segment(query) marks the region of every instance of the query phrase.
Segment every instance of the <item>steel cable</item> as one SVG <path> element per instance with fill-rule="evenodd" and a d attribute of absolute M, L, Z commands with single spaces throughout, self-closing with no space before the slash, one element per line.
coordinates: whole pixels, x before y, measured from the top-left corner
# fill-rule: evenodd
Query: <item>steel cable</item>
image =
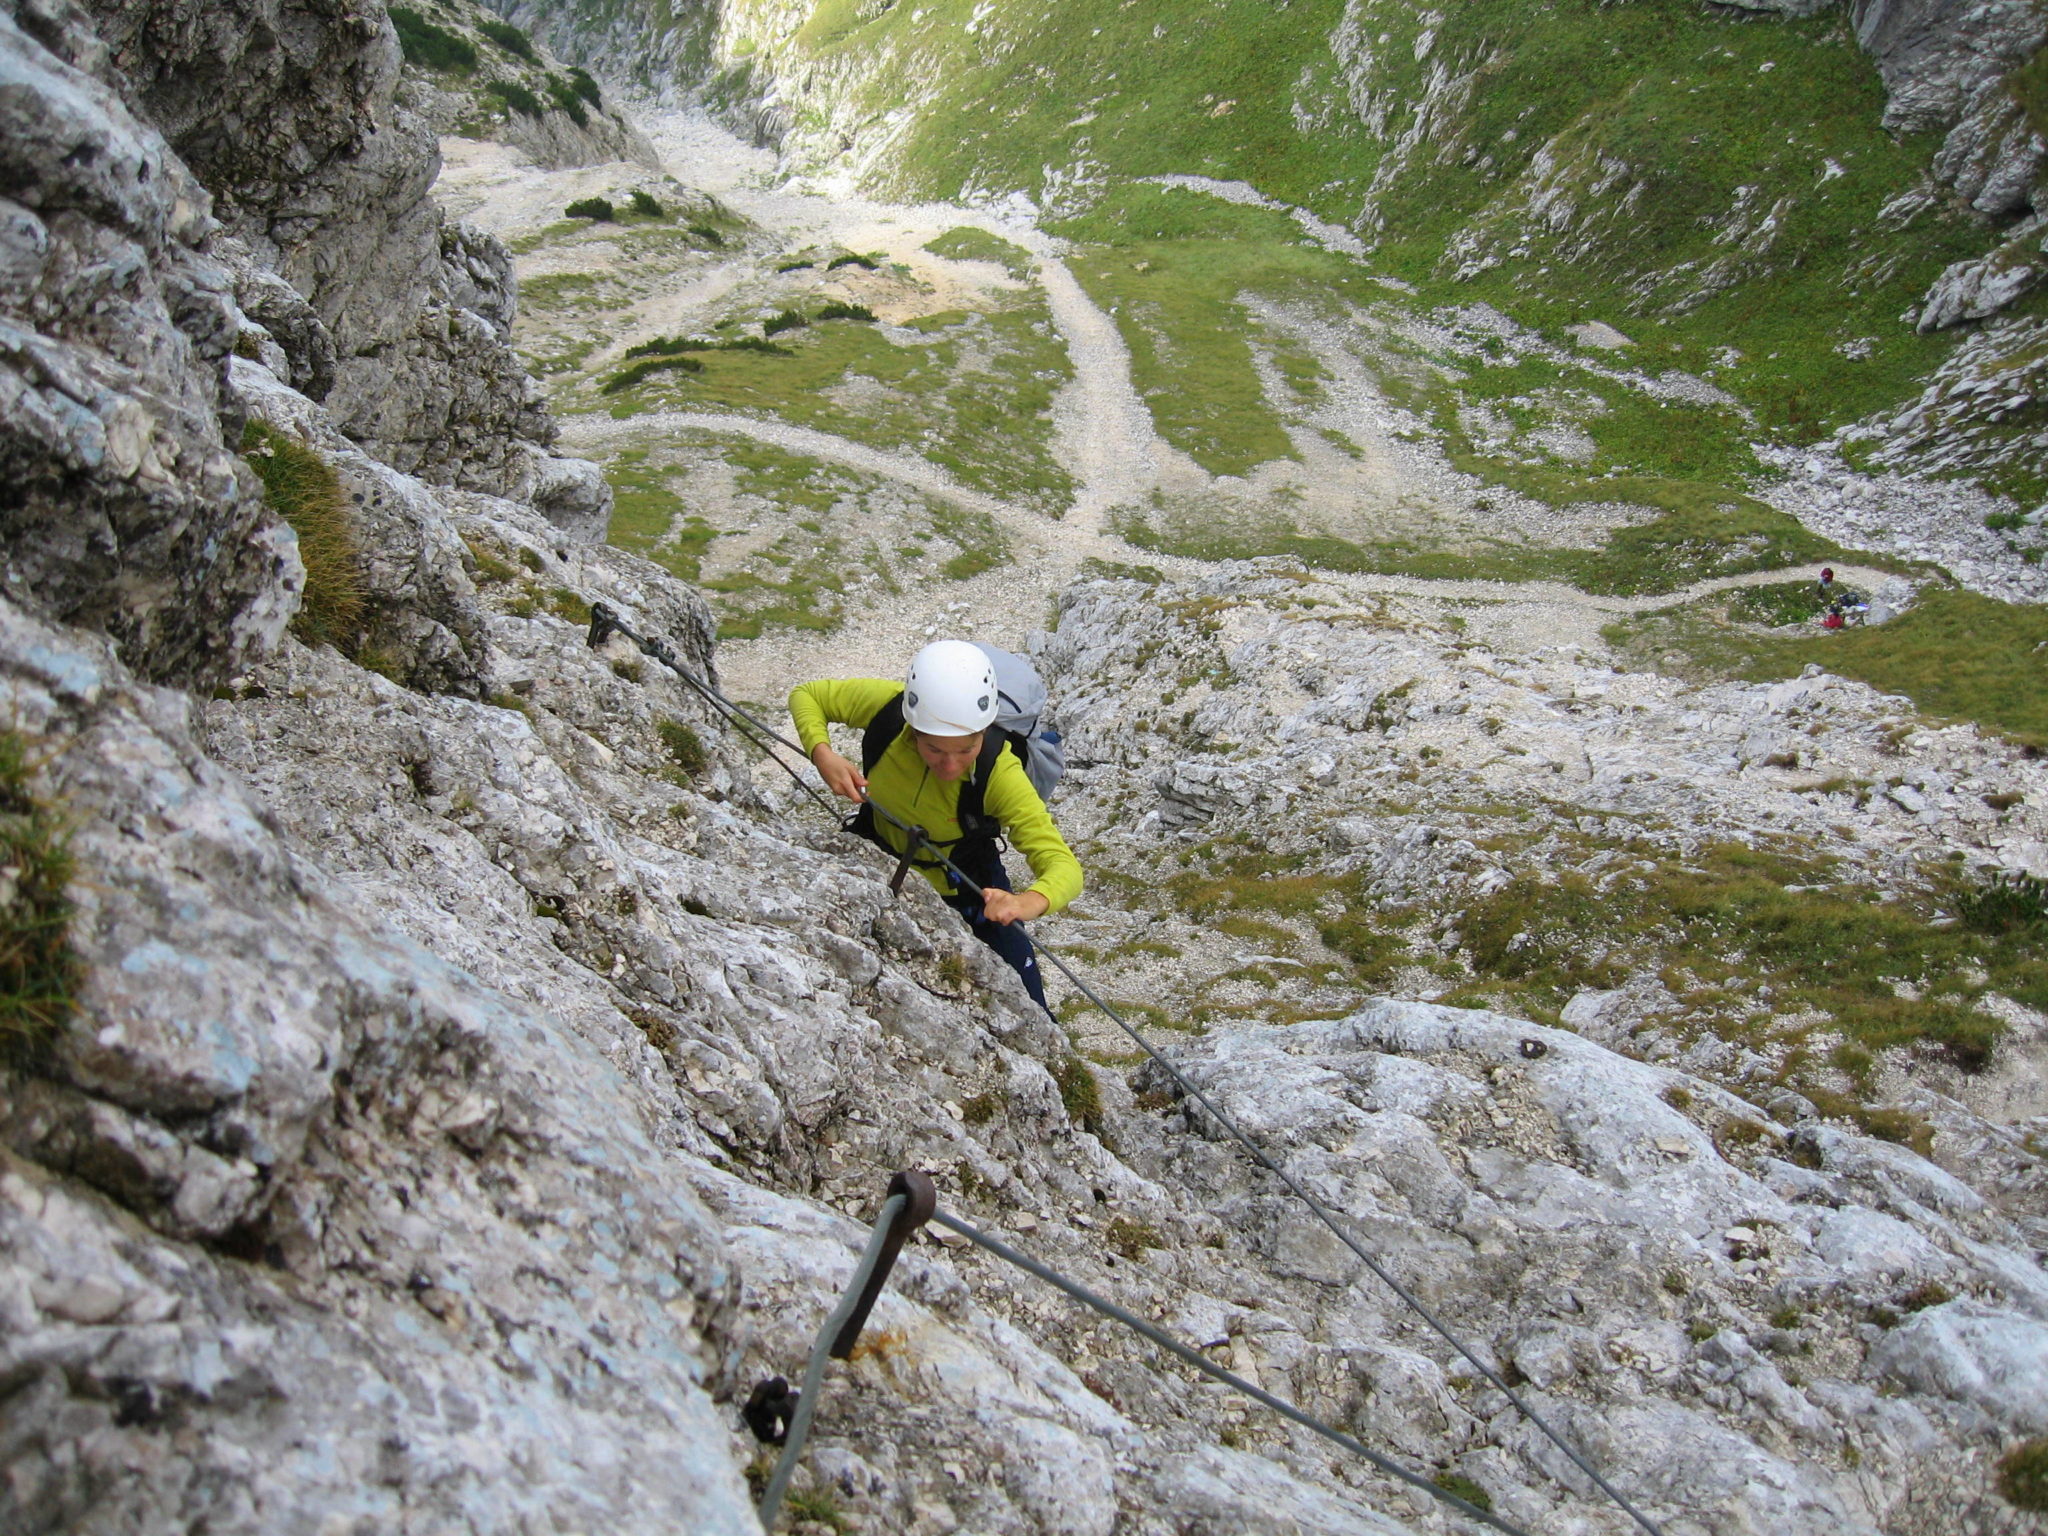
<path fill-rule="evenodd" d="M 939 1208 L 929 1219 L 957 1233 L 992 1254 L 1048 1283 L 1072 1298 L 1131 1329 L 1193 1367 L 1362 1458 L 1381 1471 L 1431 1495 L 1462 1514 L 1514 1536 L 1526 1536 L 1519 1529 L 1450 1491 L 1403 1467 L 1314 1416 L 1237 1375 L 1133 1313 Z"/>
<path fill-rule="evenodd" d="M 1261 1166 L 1276 1176 L 1372 1273 L 1497 1390 L 1582 1473 L 1650 1536 L 1663 1536 L 1663 1531 L 1615 1488 L 1492 1368 L 1347 1232 L 1325 1205 L 1243 1132 L 1213 1101 L 1021 922 L 1016 925 L 1034 951 L 1060 971 L 1092 1005 L 1113 1022 Z M 611 617 L 605 622 L 667 665 L 727 718 L 742 722 L 767 739 L 809 758 L 800 745 L 788 740 L 684 668 L 659 642 L 645 641 Z M 916 827 L 906 824 L 874 800 L 865 803 L 914 844 L 921 844 L 960 887 L 984 898 L 987 893 Z M 747 737 L 838 822 L 840 814 L 808 781 L 762 741 Z"/>
<path fill-rule="evenodd" d="M 877 1266 L 896 1220 L 908 1202 L 908 1196 L 893 1193 L 885 1202 L 847 1290 L 822 1329 L 811 1354 L 788 1428 L 784 1448 L 763 1494 L 757 1511 L 764 1530 L 771 1532 L 789 1482 L 795 1470 L 814 1415 L 825 1366 L 836 1339 L 859 1304 L 868 1281 Z"/>

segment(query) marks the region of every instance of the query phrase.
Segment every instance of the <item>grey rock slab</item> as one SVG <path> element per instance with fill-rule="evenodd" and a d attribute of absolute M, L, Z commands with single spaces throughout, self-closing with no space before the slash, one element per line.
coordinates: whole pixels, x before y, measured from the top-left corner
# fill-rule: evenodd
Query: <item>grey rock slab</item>
<path fill-rule="evenodd" d="M 1874 1376 L 1891 1378 L 1917 1390 L 1970 1404 L 2012 1431 L 2024 1434 L 2048 1433 L 2048 1324 L 1965 1298 L 1923 1310 L 1889 1332 L 1871 1352 L 1867 1368 Z"/>

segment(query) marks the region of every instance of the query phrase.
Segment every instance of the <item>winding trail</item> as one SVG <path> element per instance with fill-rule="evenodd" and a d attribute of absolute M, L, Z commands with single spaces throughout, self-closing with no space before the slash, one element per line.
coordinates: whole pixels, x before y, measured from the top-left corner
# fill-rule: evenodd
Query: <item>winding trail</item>
<path fill-rule="evenodd" d="M 647 132 L 671 173 L 790 242 L 881 251 L 940 286 L 971 287 L 994 269 L 931 256 L 924 245 L 951 228 L 973 227 L 1025 249 L 1072 373 L 1053 402 L 1053 454 L 1077 487 L 1071 506 L 1057 519 L 971 487 L 912 451 L 883 448 L 786 421 L 728 411 L 662 411 L 620 419 L 599 412 L 562 417 L 561 447 L 603 459 L 686 431 L 742 437 L 882 480 L 992 519 L 1011 543 L 1013 562 L 965 582 L 931 582 L 910 586 L 884 604 L 850 605 L 839 628 L 829 634 L 781 630 L 725 644 L 722 667 L 745 697 L 774 698 L 794 677 L 853 671 L 892 673 L 926 635 L 966 629 L 1015 647 L 1044 622 L 1050 602 L 1092 561 L 1153 567 L 1174 578 L 1199 577 L 1214 564 L 1132 546 L 1112 531 L 1114 509 L 1147 507 L 1155 492 L 1200 492 L 1215 484 L 1203 469 L 1163 439 L 1134 383 L 1131 354 L 1115 317 L 1098 306 L 1067 263 L 1068 245 L 1012 212 L 942 204 L 890 205 L 778 181 L 774 158 L 694 115 L 651 109 Z M 1361 600 L 1384 595 L 1458 606 L 1481 641 L 1502 650 L 1571 643 L 1598 649 L 1600 627 L 1618 616 L 1676 606 L 1728 589 L 1812 577 L 1817 565 L 1698 582 L 1675 592 L 1645 597 L 1602 597 L 1549 581 L 1519 583 L 1319 572 L 1329 584 Z M 452 145 L 451 197 L 461 209 L 507 235 L 551 220 L 566 188 L 603 183 L 603 168 L 556 174 L 519 167 L 515 158 Z M 1344 425 L 1382 451 L 1363 452 L 1348 465 L 1344 496 L 1437 502 L 1413 451 L 1396 451 L 1376 418 Z M 744 267 L 714 267 L 660 296 L 640 319 L 663 329 L 684 328 L 744 279 Z M 1234 201 L 1277 207 L 1248 186 L 1187 178 L 1161 178 Z M 1845 579 L 1867 587 L 1886 573 L 1842 567 Z"/>

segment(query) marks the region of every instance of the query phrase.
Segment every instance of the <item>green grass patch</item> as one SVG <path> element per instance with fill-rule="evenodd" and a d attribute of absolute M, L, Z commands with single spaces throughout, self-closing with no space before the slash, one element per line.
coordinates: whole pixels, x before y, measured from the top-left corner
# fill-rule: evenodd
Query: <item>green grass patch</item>
<path fill-rule="evenodd" d="M 986 231 L 968 226 L 957 226 L 926 242 L 923 249 L 949 259 L 991 262 L 1000 265 L 1010 276 L 1019 280 L 1028 280 L 1033 269 L 1033 258 L 1024 248 Z"/>
<path fill-rule="evenodd" d="M 2034 1512 L 2048 1512 L 2048 1437 L 2037 1437 L 2023 1442 L 2004 1455 L 1996 1465 L 1996 1486 L 2001 1497 L 2016 1508 Z M 2048 123 L 2048 110 L 2035 119 L 2037 126 Z M 2048 133 L 2048 126 L 2040 130 Z"/>
<path fill-rule="evenodd" d="M 628 453 L 606 467 L 606 477 L 614 493 L 613 511 L 606 542 L 656 562 L 681 580 L 694 584 L 700 579 L 702 554 L 719 534 L 708 522 L 693 513 L 669 486 L 667 475 L 646 468 L 643 453 Z"/>
<path fill-rule="evenodd" d="M 1070 1120 L 1090 1131 L 1100 1132 L 1102 1107 L 1099 1087 L 1088 1063 L 1079 1055 L 1069 1054 L 1051 1065 L 1050 1070 Z"/>
<path fill-rule="evenodd" d="M 263 483 L 266 502 L 296 533 L 306 578 L 300 607 L 292 622 L 292 631 L 309 644 L 331 643 L 347 652 L 357 639 L 365 605 L 359 546 L 343 488 L 335 469 L 309 445 L 253 418 L 245 426 L 240 449 Z"/>
<path fill-rule="evenodd" d="M 1769 681 L 1797 675 L 1807 663 L 1910 699 L 1919 710 L 1937 717 L 1971 721 L 2027 745 L 2048 750 L 2048 690 L 2041 687 L 2043 647 L 2048 647 L 2048 610 L 2036 605 L 2008 604 L 1957 588 L 1924 590 L 1915 606 L 1886 624 L 1778 637 L 1727 623 L 1724 609 L 1705 604 L 1628 618 L 1607 627 L 1602 635 L 1636 665 L 1648 664 L 1674 653 L 1684 657 L 1687 675 Z"/>
<path fill-rule="evenodd" d="M 1853 888 L 1796 889 L 1826 880 L 1826 866 L 1808 857 L 1724 843 L 1706 848 L 1690 859 L 1664 858 L 1651 870 L 1599 885 L 1576 873 L 1549 880 L 1527 873 L 1466 908 L 1456 921 L 1479 982 L 1467 990 L 1474 996 L 1510 996 L 1520 1005 L 1555 1009 L 1579 990 L 1611 988 L 1632 971 L 1655 967 L 1677 996 L 1727 1038 L 1770 1038 L 1772 1017 L 1818 1009 L 1862 1051 L 1838 1054 L 1829 1065 L 1865 1079 L 1875 1062 L 1870 1052 L 1908 1045 L 1937 1049 L 1968 1071 L 1985 1065 L 2003 1028 L 1974 1005 L 1988 992 L 2048 1002 L 2048 923 L 1955 922 L 1952 909 L 2002 913 L 1995 900 L 1936 878 L 1919 894 L 1882 902 Z"/>
<path fill-rule="evenodd" d="M 607 198 L 593 196 L 573 202 L 565 207 L 564 212 L 567 217 L 602 222 L 615 222 L 617 217 L 617 209 Z"/>
<path fill-rule="evenodd" d="M 1787 582 L 1744 588 L 1730 595 L 1726 601 L 1726 613 L 1734 622 L 1773 627 L 1813 623 L 1825 610 L 1825 605 L 1818 596 L 1816 582 Z M 1848 590 L 1838 585 L 1837 596 Z"/>
<path fill-rule="evenodd" d="M 1133 380 L 1161 435 L 1215 475 L 1244 475 L 1266 461 L 1296 457 L 1281 416 L 1265 395 L 1257 370 L 1253 345 L 1283 359 L 1298 350 L 1285 338 L 1266 332 L 1241 301 L 1246 292 L 1285 296 L 1348 286 L 1362 275 L 1347 262 L 1301 244 L 1296 226 L 1283 216 L 1175 188 L 1140 186 L 1117 189 L 1091 212 L 1052 227 L 1082 245 L 1068 264 L 1099 307 L 1113 314 L 1131 351 Z"/>
<path fill-rule="evenodd" d="M 692 409 L 727 410 L 788 421 L 882 448 L 915 452 L 971 487 L 1055 516 L 1071 500 L 1072 482 L 1052 459 L 1050 409 L 1053 396 L 1072 371 L 1040 296 L 1030 295 L 998 311 L 974 315 L 956 311 L 926 317 L 907 328 L 923 339 L 899 346 L 876 328 L 858 324 L 790 327 L 776 351 L 737 348 L 705 355 L 705 370 L 679 386 L 644 376 L 620 388 L 617 416 L 684 402 Z M 859 397 L 834 393 L 841 386 L 865 380 L 871 384 Z"/>
<path fill-rule="evenodd" d="M 687 723 L 670 718 L 663 718 L 656 723 L 656 733 L 664 751 L 677 772 L 687 778 L 694 778 L 710 766 L 710 755 L 697 731 Z"/>
<path fill-rule="evenodd" d="M 75 871 L 68 825 L 60 812 L 33 792 L 34 759 L 28 739 L 14 729 L 0 729 L 0 1061 L 24 1065 L 40 1058 L 73 1012 L 83 969 L 69 938 L 74 909 L 68 890 Z"/>

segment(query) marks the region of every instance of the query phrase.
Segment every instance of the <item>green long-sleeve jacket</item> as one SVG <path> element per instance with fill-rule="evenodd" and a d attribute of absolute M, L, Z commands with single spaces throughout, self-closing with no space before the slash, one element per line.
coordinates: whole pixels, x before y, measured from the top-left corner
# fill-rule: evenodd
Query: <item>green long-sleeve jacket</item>
<path fill-rule="evenodd" d="M 1035 880 L 1028 889 L 1045 896 L 1051 913 L 1059 911 L 1082 891 L 1082 870 L 1013 752 L 998 755 L 984 793 L 984 810 L 999 821 L 1009 843 L 1027 859 Z M 947 783 L 936 779 L 921 759 L 907 726 L 867 775 L 869 798 L 908 824 L 921 825 L 940 846 L 960 835 L 957 806 L 962 781 Z M 885 679 L 816 680 L 794 688 L 788 704 L 802 746 L 808 754 L 828 740 L 828 721 L 863 729 L 881 708 L 903 691 L 901 681 Z M 877 833 L 900 853 L 908 839 L 878 818 Z M 949 890 L 942 870 L 925 870 L 926 879 L 943 895 Z"/>

